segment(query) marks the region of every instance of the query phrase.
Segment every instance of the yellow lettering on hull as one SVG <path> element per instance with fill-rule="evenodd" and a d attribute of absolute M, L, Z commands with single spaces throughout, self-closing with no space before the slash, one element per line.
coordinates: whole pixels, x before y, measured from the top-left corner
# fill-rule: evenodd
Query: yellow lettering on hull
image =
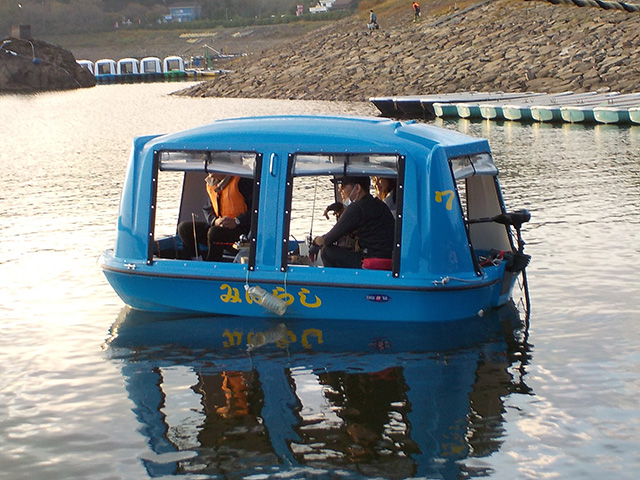
<path fill-rule="evenodd" d="M 321 306 L 322 302 L 319 297 L 306 288 L 300 288 L 297 293 L 300 306 L 307 308 L 317 308 Z M 220 286 L 220 290 L 223 292 L 220 296 L 220 300 L 225 303 L 244 303 L 238 288 L 229 285 L 225 283 Z M 278 286 L 272 290 L 272 294 L 286 302 L 287 306 L 294 304 L 296 302 L 296 298 L 293 294 L 286 292 L 283 287 Z M 251 304 L 255 302 L 245 290 L 244 302 Z"/>

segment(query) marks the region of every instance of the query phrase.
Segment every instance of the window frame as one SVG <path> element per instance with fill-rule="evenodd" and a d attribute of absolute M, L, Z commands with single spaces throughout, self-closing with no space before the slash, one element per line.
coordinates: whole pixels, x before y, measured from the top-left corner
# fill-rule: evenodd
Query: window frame
<path fill-rule="evenodd" d="M 170 149 L 160 149 L 153 152 L 153 164 L 152 185 L 149 218 L 147 258 L 147 264 L 151 265 L 153 261 L 156 241 L 155 236 L 157 203 L 158 199 L 158 175 L 160 171 L 181 173 L 183 177 L 178 220 L 182 211 L 182 203 L 184 199 L 186 175 L 190 172 L 219 173 L 253 179 L 253 198 L 252 205 L 247 205 L 247 209 L 251 209 L 251 221 L 249 261 L 246 267 L 252 272 L 255 268 L 256 248 L 260 190 L 263 160 L 263 154 L 256 151 L 245 150 L 241 151 L 206 149 Z M 250 177 L 247 170 L 241 171 L 237 169 L 223 168 L 238 164 L 234 162 L 214 164 L 212 157 L 216 154 L 237 154 L 242 157 L 251 155 L 253 159 Z M 194 157 L 198 155 L 204 155 L 203 162 L 187 162 L 181 165 L 168 163 L 163 166 L 161 157 L 163 154 L 182 153 L 189 154 Z"/>
<path fill-rule="evenodd" d="M 298 177 L 341 176 L 367 176 L 396 177 L 396 211 L 394 231 L 394 244 L 392 252 L 392 266 L 391 273 L 393 278 L 400 277 L 402 236 L 403 198 L 406 156 L 398 153 L 385 153 L 365 152 L 351 153 L 339 152 L 335 153 L 327 152 L 296 152 L 288 154 L 287 161 L 285 204 L 281 259 L 280 272 L 286 272 L 289 267 L 289 248 L 291 219 L 293 199 L 294 179 Z M 343 162 L 327 162 L 328 168 L 307 168 L 296 171 L 296 158 L 305 156 L 328 157 L 343 157 Z M 362 168 L 366 163 L 349 162 L 351 158 L 372 157 L 377 156 L 395 158 L 395 169 L 388 167 L 371 165 L 371 168 Z"/>

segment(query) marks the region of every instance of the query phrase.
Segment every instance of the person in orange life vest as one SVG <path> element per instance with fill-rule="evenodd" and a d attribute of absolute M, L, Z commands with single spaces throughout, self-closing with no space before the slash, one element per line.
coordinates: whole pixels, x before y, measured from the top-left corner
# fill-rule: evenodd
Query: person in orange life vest
<path fill-rule="evenodd" d="M 414 12 L 414 20 L 412 21 L 416 22 L 419 21 L 421 15 L 420 14 L 420 7 L 418 3 L 414 1 L 412 5 Z"/>
<path fill-rule="evenodd" d="M 241 235 L 249 233 L 251 225 L 251 210 L 253 191 L 253 180 L 229 175 L 210 173 L 205 179 L 209 202 L 203 209 L 206 218 L 206 222 L 183 221 L 178 226 L 178 234 L 184 244 L 184 255 L 188 258 L 197 257 L 196 240 L 198 244 L 207 244 L 208 250 L 203 260 L 210 261 L 221 261 L 225 248 L 231 248 Z"/>

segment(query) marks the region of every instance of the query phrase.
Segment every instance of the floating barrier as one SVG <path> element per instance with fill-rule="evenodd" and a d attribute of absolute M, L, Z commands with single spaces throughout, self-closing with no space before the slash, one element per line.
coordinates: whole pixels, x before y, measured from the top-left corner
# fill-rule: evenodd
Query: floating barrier
<path fill-rule="evenodd" d="M 458 115 L 450 112 L 447 106 L 462 102 L 476 102 L 491 100 L 499 100 L 529 95 L 533 93 L 474 92 L 463 92 L 448 94 L 442 94 L 411 96 L 383 97 L 371 97 L 370 101 L 379 109 L 383 116 L 401 118 L 419 118 L 430 119 L 439 116 Z M 435 113 L 438 107 L 439 114 Z"/>
<path fill-rule="evenodd" d="M 437 117 L 446 118 L 481 119 L 498 121 L 502 120 L 530 122 L 606 123 L 611 124 L 640 123 L 640 93 L 622 94 L 618 92 L 594 92 L 582 93 L 564 92 L 553 94 L 536 93 L 532 92 L 516 93 L 493 92 L 493 93 L 464 92 L 453 94 L 397 97 L 376 97 L 369 99 L 380 111 L 383 117 L 420 118 L 428 119 Z"/>

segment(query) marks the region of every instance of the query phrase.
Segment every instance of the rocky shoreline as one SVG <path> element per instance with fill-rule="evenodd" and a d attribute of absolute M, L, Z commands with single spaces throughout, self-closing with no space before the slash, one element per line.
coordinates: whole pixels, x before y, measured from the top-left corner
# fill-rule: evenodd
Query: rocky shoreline
<path fill-rule="evenodd" d="M 53 90 L 61 90 L 91 87 L 96 85 L 95 77 L 77 64 L 76 60 L 71 52 L 55 45 L 36 39 L 9 38 L 0 41 L 0 92 L 25 93 Z"/>
<path fill-rule="evenodd" d="M 302 38 L 229 64 L 235 72 L 181 91 L 177 95 L 200 97 L 232 97 L 356 101 L 365 101 L 374 96 L 412 95 L 464 91 L 532 91 L 553 93 L 570 90 L 577 92 L 608 90 L 629 93 L 639 91 L 637 79 L 640 75 L 640 13 L 552 3 L 543 1 L 498 0 L 476 4 L 473 8 L 439 16 L 424 15 L 419 23 L 412 23 L 408 12 L 398 19 L 378 13 L 381 29 L 368 32 L 363 19 L 352 17 L 309 33 Z"/>

